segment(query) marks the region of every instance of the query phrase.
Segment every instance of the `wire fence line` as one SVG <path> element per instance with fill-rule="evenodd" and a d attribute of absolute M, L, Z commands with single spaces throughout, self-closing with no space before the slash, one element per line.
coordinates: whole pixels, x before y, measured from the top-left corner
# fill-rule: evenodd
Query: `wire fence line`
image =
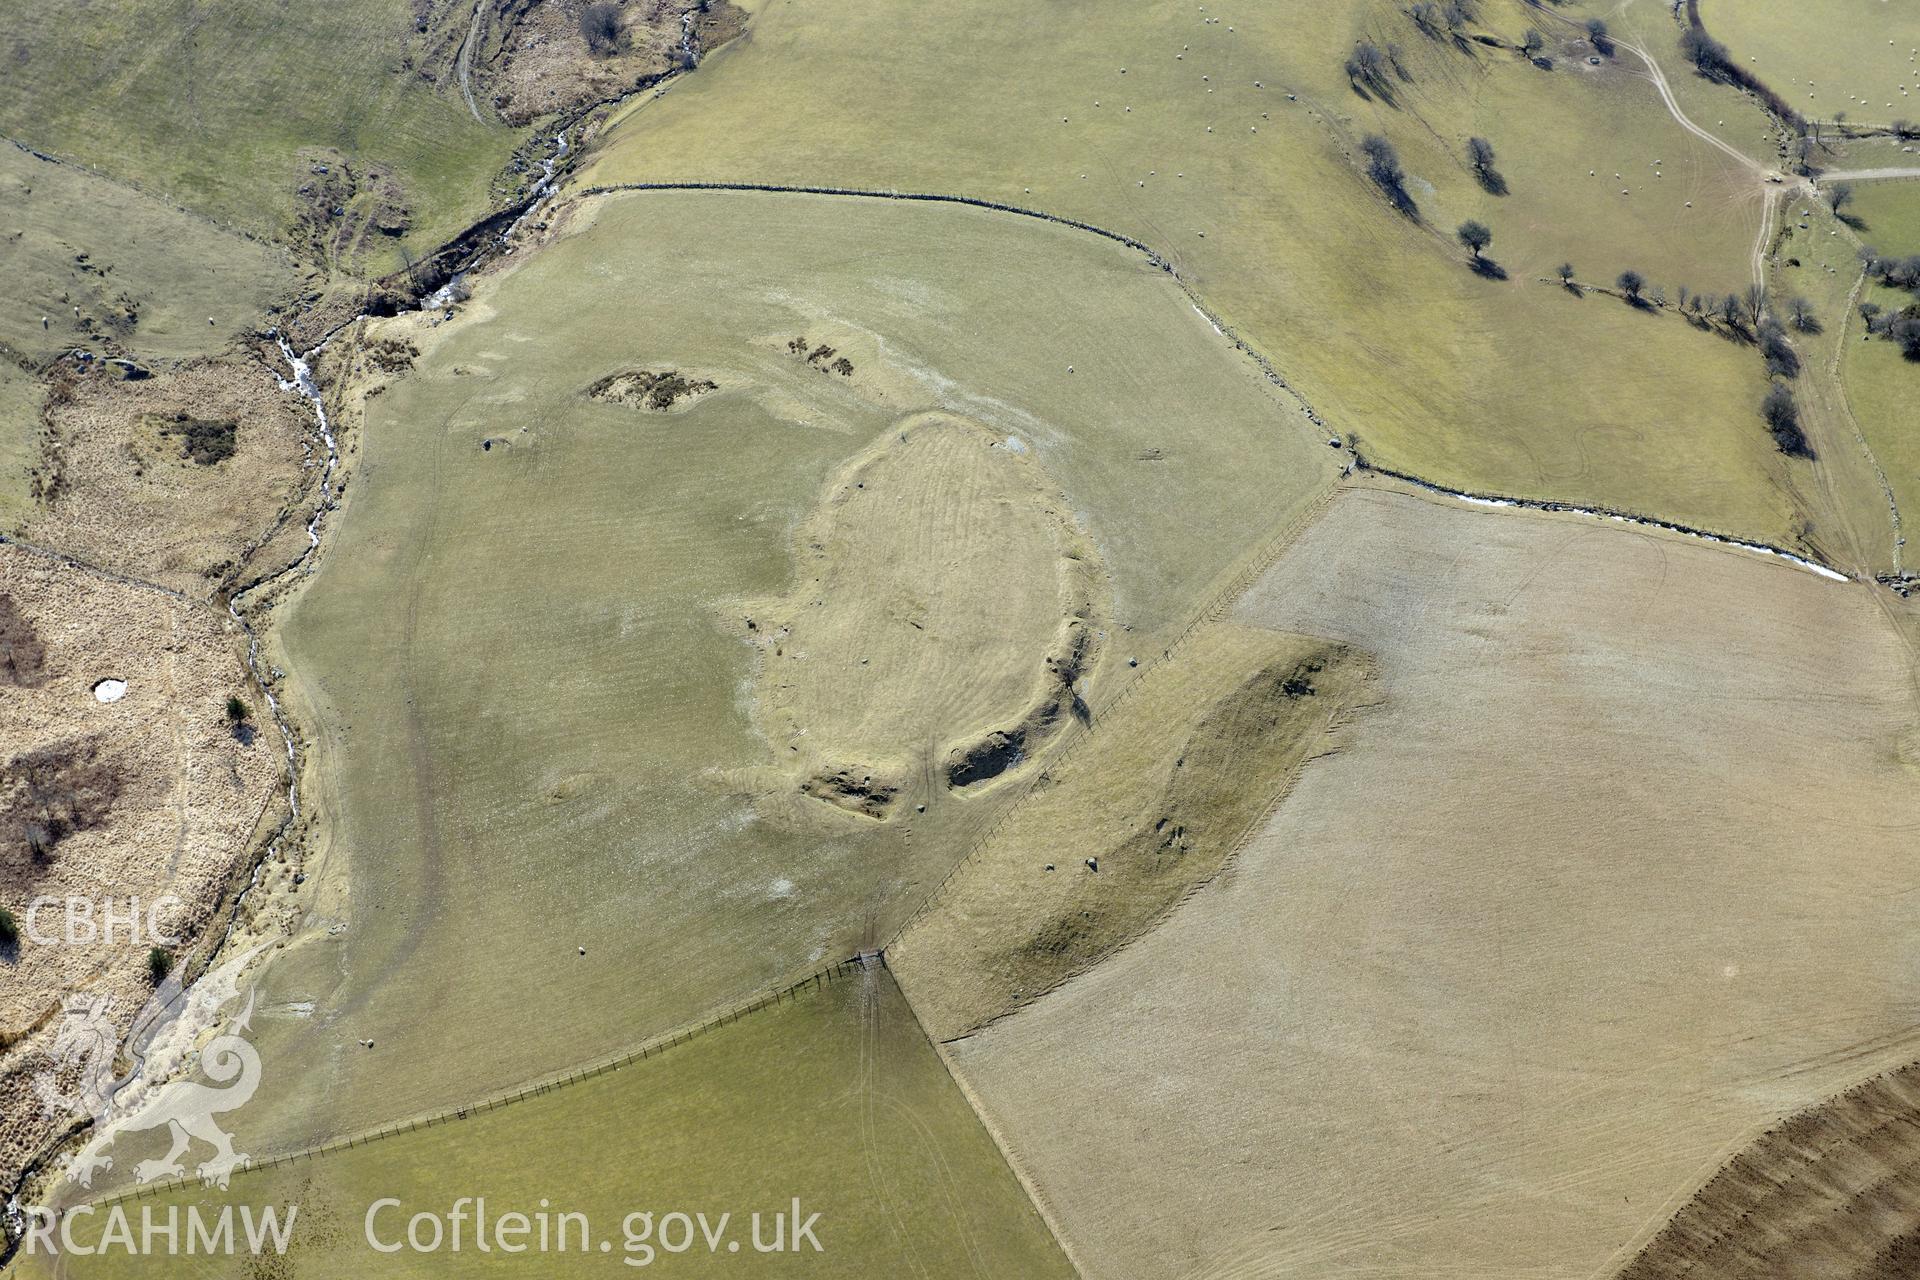
<path fill-rule="evenodd" d="M 27 541 L 11 535 L 0 533 L 0 546 L 9 546 L 29 555 L 107 580 L 167 597 L 177 602 L 193 606 L 209 605 L 207 601 L 195 598 L 180 590 L 113 570 L 66 552 Z"/>
<path fill-rule="evenodd" d="M 1327 425 L 1303 394 L 1282 376 L 1269 358 L 1246 340 L 1201 298 L 1167 256 L 1132 236 L 1090 222 L 1006 202 L 956 194 L 815 185 L 733 182 L 686 181 L 598 184 L 582 188 L 573 194 L 579 198 L 626 192 L 669 191 L 721 191 L 819 195 L 960 205 L 1029 218 L 1091 233 L 1142 253 L 1151 265 L 1167 274 L 1187 297 L 1197 312 L 1224 338 L 1255 363 L 1265 378 L 1295 401 L 1310 422 L 1322 428 Z"/>
<path fill-rule="evenodd" d="M 785 986 L 777 987 L 643 1043 L 640 1047 L 474 1102 L 344 1136 L 295 1151 L 257 1160 L 247 1159 L 233 1169 L 234 1176 L 282 1167 L 423 1130 L 485 1115 L 516 1103 L 549 1094 L 650 1059 L 755 1012 L 804 997 L 853 973 L 887 968 L 884 954 L 864 952 L 816 970 Z M 84 1203 L 95 1207 L 150 1198 L 202 1185 L 201 1178 L 179 1176 L 102 1196 Z"/>

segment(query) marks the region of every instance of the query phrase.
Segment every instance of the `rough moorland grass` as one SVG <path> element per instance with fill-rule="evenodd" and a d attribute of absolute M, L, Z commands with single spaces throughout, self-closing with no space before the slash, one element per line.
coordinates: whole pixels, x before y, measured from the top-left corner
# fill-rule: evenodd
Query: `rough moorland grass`
<path fill-rule="evenodd" d="M 8 8 L 8 74 L 0 80 L 0 133 L 90 165 L 219 220 L 271 237 L 287 230 L 299 185 L 310 178 L 302 149 L 335 149 L 359 166 L 384 165 L 400 180 L 414 211 L 410 242 L 417 248 L 438 242 L 485 209 L 490 183 L 521 134 L 473 121 L 453 84 L 436 86 L 415 66 L 432 35 L 414 34 L 414 7 L 399 0 L 332 0 L 328 3 L 264 7 L 242 0 L 135 0 L 88 7 L 83 16 L 53 0 L 25 0 Z M 366 264 L 377 271 L 398 255 L 388 246 Z"/>
<path fill-rule="evenodd" d="M 1154 245 L 1293 379 L 1340 430 L 1358 433 L 1372 456 L 1450 485 L 1603 503 L 1790 542 L 1798 514 L 1751 404 L 1760 387 L 1751 354 L 1657 316 L 1536 283 L 1534 270 L 1571 258 L 1586 279 L 1607 280 L 1631 265 L 1667 287 L 1735 289 L 1745 280 L 1759 202 L 1732 180 L 1733 163 L 1678 129 L 1643 79 L 1569 58 L 1543 73 L 1508 51 L 1427 41 L 1393 5 L 1248 5 L 1032 6 L 1005 0 L 963 11 L 827 0 L 823 7 L 772 6 L 755 18 L 754 36 L 714 56 L 699 75 L 624 119 L 583 181 L 716 179 L 940 190 L 1024 204 L 1111 226 Z M 1415 83 L 1392 88 L 1398 108 L 1356 96 L 1339 71 L 1354 36 L 1398 42 Z M 1397 142 L 1427 228 L 1394 214 L 1361 175 L 1353 150 L 1374 129 Z M 1466 215 L 1489 222 L 1510 281 L 1489 281 L 1467 271 L 1450 229 Z M 1495 141 L 1512 195 L 1485 196 L 1462 160 L 1467 137 L 1479 131 Z M 1520 6 L 1488 6 L 1490 27 L 1517 39 L 1526 16 Z M 849 61 L 849 43 L 874 52 Z"/>
<path fill-rule="evenodd" d="M 1110 607 L 1106 662 L 1082 687 L 1095 715 L 1132 655 L 1149 661 L 1332 481 L 1337 459 L 1295 409 L 1138 254 L 1085 233 L 968 209 L 778 196 L 662 192 L 605 199 L 592 222 L 481 288 L 465 318 L 433 330 L 411 318 L 423 352 L 413 374 L 370 402 L 349 499 L 311 586 L 285 618 L 282 654 L 303 723 L 322 727 L 308 781 L 321 815 L 314 933 L 266 972 L 264 1000 L 314 1001 L 322 1016 L 272 1025 L 257 1141 L 265 1148 L 409 1115 L 616 1050 L 815 964 L 885 940 L 1004 802 L 1008 787 L 960 797 L 918 771 L 884 824 L 799 795 L 788 743 L 755 734 L 750 677 L 761 660 L 739 602 L 797 593 L 792 538 L 848 459 L 927 408 L 963 415 L 1025 445 L 1096 552 Z M 682 410 L 654 415 L 583 394 L 610 371 L 675 368 L 719 384 Z M 938 639 L 958 660 L 931 667 L 923 741 L 950 740 L 932 705 L 962 705 L 973 631 L 956 625 Z M 857 368 L 845 377 L 788 352 L 793 337 L 833 332 Z M 850 703 L 870 695 L 855 654 L 809 648 L 777 659 L 839 666 Z M 905 502 L 899 514 L 902 551 L 941 539 Z M 939 564 L 932 572 L 995 576 L 1006 567 L 990 559 Z"/>
<path fill-rule="evenodd" d="M 918 1027 L 888 974 L 877 968 L 852 974 L 625 1068 L 480 1116 L 234 1179 L 228 1192 L 193 1189 L 126 1204 L 130 1215 L 193 1205 L 214 1216 L 224 1205 L 298 1205 L 290 1249 L 277 1274 L 322 1277 L 495 1275 L 504 1255 L 478 1251 L 470 1212 L 459 1251 L 379 1253 L 366 1242 L 367 1209 L 383 1197 L 400 1200 L 373 1219 L 381 1243 L 402 1239 L 413 1212 L 447 1214 L 458 1197 L 484 1197 L 491 1222 L 510 1212 L 587 1214 L 589 1252 L 573 1227 L 566 1251 L 504 1258 L 542 1276 L 651 1274 L 655 1266 L 674 1275 L 803 1274 L 836 1277 L 1070 1277 L 1072 1269 Z M 93 1260 L 69 1258 L 65 1274 L 78 1277 L 229 1275 L 234 1259 L 132 1258 L 116 1254 Z M 773 1241 L 773 1214 L 789 1212 L 796 1196 L 821 1248 L 763 1256 L 754 1253 L 752 1214 L 762 1214 L 761 1241 Z M 692 1250 L 680 1253 L 680 1227 L 663 1221 L 674 1212 L 731 1217 L 715 1253 L 697 1233 Z M 103 1219 L 95 1218 L 79 1240 L 97 1241 Z M 37 1258 L 19 1267 L 23 1277 L 43 1274 Z M 651 1235 L 628 1215 L 651 1213 Z"/>
<path fill-rule="evenodd" d="M 0 242 L 0 344 L 39 362 L 79 345 L 100 351 L 107 341 L 141 359 L 171 359 L 217 350 L 239 333 L 261 328 L 264 308 L 293 290 L 296 281 L 285 255 L 119 184 L 75 167 L 49 162 L 0 142 L 0 195 L 5 210 Z"/>
<path fill-rule="evenodd" d="M 40 460 L 42 430 L 40 412 L 44 389 L 36 378 L 8 362 L 0 361 L 0 531 L 14 532 L 34 511 L 30 488 L 31 472 Z"/>
<path fill-rule="evenodd" d="M 1755 4 L 1734 0 L 1702 0 L 1700 14 L 1709 31 L 1796 109 L 1813 118 L 1830 121 L 1843 111 L 1853 122 L 1885 125 L 1898 118 L 1920 120 L 1920 37 L 1920 17 L 1910 7 L 1873 0 L 1812 0 L 1790 4 Z"/>

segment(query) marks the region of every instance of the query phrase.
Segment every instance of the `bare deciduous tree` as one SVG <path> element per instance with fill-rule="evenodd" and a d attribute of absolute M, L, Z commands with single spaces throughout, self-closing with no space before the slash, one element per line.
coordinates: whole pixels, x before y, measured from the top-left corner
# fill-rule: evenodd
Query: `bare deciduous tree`
<path fill-rule="evenodd" d="M 581 10 L 579 24 L 581 32 L 592 54 L 604 56 L 617 51 L 623 38 L 620 6 L 610 0 L 599 0 Z"/>
<path fill-rule="evenodd" d="M 1797 406 L 1791 392 L 1782 384 L 1776 383 L 1771 386 L 1762 403 L 1763 416 L 1781 452 L 1794 456 L 1811 457 L 1812 453 L 1800 424 Z"/>
<path fill-rule="evenodd" d="M 1361 148 L 1368 160 L 1367 171 L 1370 178 L 1400 211 L 1411 216 L 1417 216 L 1417 207 L 1405 188 L 1405 175 L 1392 144 L 1381 135 L 1373 134 L 1362 140 Z"/>

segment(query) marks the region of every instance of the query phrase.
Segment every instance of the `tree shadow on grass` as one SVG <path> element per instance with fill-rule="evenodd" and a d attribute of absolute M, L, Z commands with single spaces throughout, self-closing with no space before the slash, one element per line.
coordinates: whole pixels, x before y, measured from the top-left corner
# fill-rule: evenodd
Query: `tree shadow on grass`
<path fill-rule="evenodd" d="M 1489 280 L 1502 281 L 1509 279 L 1509 274 L 1502 266 L 1492 259 L 1483 256 L 1469 259 L 1469 267 L 1475 274 Z"/>

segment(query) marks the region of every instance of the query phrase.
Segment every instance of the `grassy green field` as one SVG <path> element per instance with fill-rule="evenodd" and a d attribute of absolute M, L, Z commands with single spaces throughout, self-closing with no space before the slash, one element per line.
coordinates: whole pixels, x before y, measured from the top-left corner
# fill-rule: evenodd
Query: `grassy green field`
<path fill-rule="evenodd" d="M 877 968 L 848 975 L 630 1066 L 494 1112 L 235 1178 L 227 1192 L 188 1190 L 127 1204 L 137 1225 L 142 1204 L 163 1216 L 173 1207 L 297 1205 L 288 1254 L 237 1272 L 234 1258 L 64 1258 L 64 1274 L 72 1277 L 252 1275 L 326 1277 L 494 1275 L 517 1264 L 538 1276 L 667 1274 L 1070 1278 L 1072 1269 L 915 1022 L 888 973 Z M 373 1234 L 384 1245 L 402 1240 L 413 1212 L 446 1213 L 459 1196 L 484 1197 L 492 1221 L 509 1212 L 584 1214 L 591 1230 L 569 1229 L 566 1250 L 512 1257 L 478 1252 L 469 1216 L 461 1251 L 377 1253 L 366 1241 L 367 1209 L 385 1197 L 402 1202 L 375 1214 Z M 762 1214 L 760 1241 L 773 1242 L 772 1217 L 798 1200 L 821 1249 L 755 1254 L 751 1214 Z M 692 1250 L 676 1253 L 679 1228 L 664 1219 L 673 1213 L 731 1216 L 724 1243 L 711 1252 L 696 1228 Z M 43 1260 L 23 1258 L 15 1270 L 22 1278 L 53 1273 Z M 102 1218 L 76 1239 L 97 1242 Z M 651 1234 L 629 1214 L 652 1213 Z"/>
<path fill-rule="evenodd" d="M 320 730 L 306 784 L 325 823 L 311 858 L 312 930 L 266 972 L 262 1000 L 319 1011 L 269 1023 L 261 1040 L 271 1066 L 254 1112 L 263 1148 L 358 1129 L 612 1052 L 810 966 L 883 942 L 1012 794 L 998 785 L 953 793 L 920 756 L 885 822 L 799 795 L 790 743 L 755 726 L 768 663 L 835 665 L 848 701 L 868 697 L 859 636 L 767 654 L 743 601 L 805 597 L 812 562 L 794 559 L 794 533 L 824 502 L 845 500 L 846 463 L 929 408 L 973 420 L 1047 477 L 1100 579 L 1101 662 L 1080 684 L 1091 707 L 1165 646 L 1333 481 L 1339 454 L 1140 254 L 1083 232 L 977 210 L 788 196 L 663 193 L 608 198 L 580 228 L 483 287 L 463 319 L 436 329 L 407 319 L 425 350 L 414 373 L 371 401 L 335 542 L 284 620 L 280 653 L 301 718 Z M 932 749 L 991 725 L 950 717 L 983 672 L 967 658 L 993 625 L 939 614 L 924 691 L 887 687 Z M 665 413 L 590 398 L 584 389 L 621 368 L 680 369 L 718 387 Z M 927 574 L 997 574 L 1005 563 L 942 558 L 954 535 L 910 484 L 898 490 L 896 555 L 931 554 Z M 845 377 L 789 353 L 793 337 L 830 335 L 857 367 Z M 913 600 L 889 601 L 872 627 L 924 625 Z"/>
<path fill-rule="evenodd" d="M 1854 199 L 1844 210 L 1852 219 L 1853 229 L 1860 239 L 1886 255 L 1908 256 L 1920 253 L 1920 181 L 1895 180 L 1891 181 L 1866 181 L 1854 184 Z"/>
<path fill-rule="evenodd" d="M 142 359 L 173 359 L 219 349 L 240 333 L 264 327 L 265 308 L 293 293 L 297 281 L 286 255 L 125 186 L 73 166 L 47 162 L 0 143 L 0 273 L 6 281 L 0 313 L 0 344 L 39 362 L 78 345 L 98 350 L 106 340 Z"/>
<path fill-rule="evenodd" d="M 1843 112 L 1853 123 L 1884 125 L 1896 119 L 1920 120 L 1920 16 L 1909 6 L 1877 0 L 1824 0 L 1787 4 L 1750 3 L 1745 0 L 1701 0 L 1701 18 L 1711 33 L 1792 105 L 1809 117 L 1831 121 Z"/>
<path fill-rule="evenodd" d="M 1095 4 L 1021 5 L 1005 0 L 963 12 L 825 0 L 822 5 L 769 4 L 756 16 L 752 39 L 723 50 L 671 94 L 626 115 L 581 181 L 736 180 L 938 190 L 1025 204 L 1107 225 L 1149 242 L 1297 384 L 1336 428 L 1358 434 L 1371 457 L 1453 486 L 1601 503 L 1790 543 L 1802 514 L 1784 490 L 1792 467 L 1774 454 L 1754 415 L 1761 380 L 1751 352 L 1603 297 L 1578 298 L 1537 278 L 1569 259 L 1582 279 L 1605 283 L 1630 266 L 1664 289 L 1741 289 L 1758 224 L 1759 192 L 1734 161 L 1681 131 L 1634 62 L 1587 63 L 1587 47 L 1556 32 L 1551 73 L 1524 62 L 1511 50 L 1431 41 L 1398 8 L 1383 4 L 1143 4 L 1119 13 Z M 1423 223 L 1395 215 L 1361 175 L 1356 146 L 1373 129 L 1396 141 Z M 1398 44 L 1411 81 L 1394 80 L 1392 104 L 1356 95 L 1340 70 L 1354 37 Z M 1468 215 L 1489 222 L 1506 282 L 1473 275 L 1451 232 Z M 1510 194 L 1486 195 L 1462 158 L 1468 134 L 1485 129 Z M 1488 33 L 1517 41 L 1532 12 L 1515 3 L 1483 6 Z M 850 44 L 875 51 L 871 59 L 846 59 Z"/>
<path fill-rule="evenodd" d="M 1896 345 L 1884 339 L 1864 340 L 1865 324 L 1856 307 L 1869 301 L 1891 310 L 1911 304 L 1911 295 L 1860 280 L 1859 246 L 1866 242 L 1888 256 L 1920 252 L 1920 184 L 1877 180 L 1857 183 L 1845 226 L 1819 200 L 1801 195 L 1785 204 L 1782 235 L 1768 281 L 1777 298 L 1802 297 L 1812 303 L 1821 326 L 1818 333 L 1794 335 L 1808 370 L 1797 382 L 1796 394 L 1828 433 L 1823 466 L 1846 462 L 1850 452 L 1866 463 L 1869 450 L 1883 480 L 1872 480 L 1885 502 L 1887 490 L 1906 521 L 1920 513 L 1920 433 L 1913 428 L 1912 398 L 1920 389 L 1920 366 L 1903 360 Z M 1862 523 L 1863 536 L 1889 545 L 1893 535 L 1888 521 L 1883 517 Z M 1910 567 L 1911 557 L 1903 554 L 1903 567 Z"/>
<path fill-rule="evenodd" d="M 1896 344 L 1883 338 L 1860 341 L 1861 322 L 1856 316 L 1851 327 L 1852 339 L 1845 347 L 1842 368 L 1846 398 L 1881 463 L 1905 519 L 1920 519 L 1920 426 L 1913 408 L 1920 395 L 1920 364 L 1905 359 Z M 1889 309 L 1911 304 L 1911 294 L 1872 286 L 1861 295 L 1863 300 L 1876 301 Z"/>
<path fill-rule="evenodd" d="M 1659 64 L 1681 109 L 1698 125 L 1760 163 L 1773 167 L 1782 164 L 1780 135 L 1763 105 L 1756 99 L 1701 76 L 1680 50 L 1683 25 L 1668 5 L 1644 3 L 1613 4 L 1589 3 L 1563 10 L 1568 16 L 1583 22 L 1592 16 L 1607 21 L 1615 38 L 1646 53 Z M 1637 61 L 1630 52 L 1626 57 L 1631 62 Z"/>
<path fill-rule="evenodd" d="M 331 0 L 327 3 L 265 7 L 242 0 L 146 0 L 88 7 L 83 19 L 67 4 L 33 0 L 10 7 L 8 73 L 0 82 L 0 134 L 79 162 L 226 223 L 269 237 L 284 234 L 293 220 L 297 188 L 313 179 L 309 166 L 325 152 L 338 153 L 362 173 L 378 165 L 394 175 L 413 214 L 406 240 L 416 249 L 433 245 L 485 211 L 491 182 L 521 137 L 519 132 L 474 121 L 452 82 L 436 85 L 424 76 L 445 71 L 416 65 L 433 33 L 415 34 L 415 7 L 400 0 Z M 375 272 L 399 265 L 396 245 L 376 244 L 362 265 Z"/>

